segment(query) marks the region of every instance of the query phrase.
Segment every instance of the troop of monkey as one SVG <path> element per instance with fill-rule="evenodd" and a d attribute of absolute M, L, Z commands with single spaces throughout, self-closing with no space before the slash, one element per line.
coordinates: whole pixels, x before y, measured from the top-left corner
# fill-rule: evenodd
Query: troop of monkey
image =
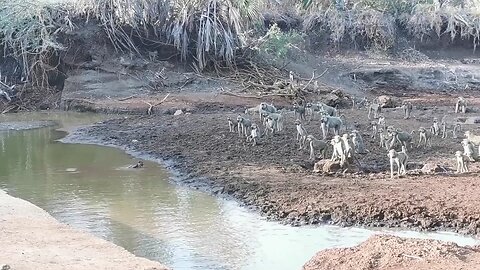
<path fill-rule="evenodd" d="M 326 159 L 327 151 L 331 146 L 333 150 L 330 160 L 339 162 L 341 168 L 348 169 L 350 163 L 354 160 L 361 169 L 361 165 L 355 154 L 365 154 L 369 153 L 365 145 L 361 134 L 356 130 L 348 131 L 345 115 L 339 115 L 338 109 L 319 102 L 317 103 L 293 104 L 293 111 L 295 116 L 296 138 L 300 150 L 309 147 L 310 153 L 310 160 L 315 160 L 315 153 L 319 153 L 322 158 Z M 436 137 L 447 138 L 448 133 L 452 133 L 453 138 L 458 138 L 458 133 L 463 128 L 458 122 L 450 126 L 443 117 L 440 122 L 435 117 L 430 128 L 420 127 L 417 131 L 406 132 L 392 126 L 387 126 L 385 117 L 382 113 L 382 105 L 377 101 L 368 102 L 364 97 L 363 102 L 368 112 L 367 118 L 372 120 L 370 124 L 371 136 L 374 140 L 378 137 L 380 147 L 385 148 L 390 164 L 390 177 L 394 178 L 394 167 L 397 166 L 397 175 L 403 175 L 407 174 L 408 151 L 413 148 L 415 134 L 418 133 L 418 141 L 417 148 L 432 147 L 432 140 Z M 246 109 L 244 114 L 249 115 L 259 114 L 260 124 L 264 127 L 262 134 L 259 126 L 246 116 L 238 115 L 236 119 L 228 118 L 230 132 L 238 132 L 238 136 L 245 136 L 247 142 L 251 142 L 253 146 L 257 145 L 259 137 L 270 136 L 283 130 L 286 110 L 278 110 L 274 105 L 262 102 L 258 106 Z M 469 162 L 474 162 L 480 151 L 480 136 L 474 134 L 469 131 L 464 132 L 465 138 L 462 142 L 463 151 L 455 151 L 456 167 L 456 173 L 462 173 L 469 172 Z M 322 139 L 318 139 L 313 135 L 308 133 L 301 121 L 313 121 L 317 114 L 319 117 L 322 134 Z M 459 97 L 455 106 L 455 113 L 467 113 L 467 103 L 463 97 Z M 404 100 L 401 106 L 405 119 L 410 119 L 413 108 L 412 103 Z M 340 135 L 342 129 L 346 130 L 344 134 Z M 352 109 L 357 105 L 354 101 Z M 478 152 L 474 147 L 478 146 Z"/>

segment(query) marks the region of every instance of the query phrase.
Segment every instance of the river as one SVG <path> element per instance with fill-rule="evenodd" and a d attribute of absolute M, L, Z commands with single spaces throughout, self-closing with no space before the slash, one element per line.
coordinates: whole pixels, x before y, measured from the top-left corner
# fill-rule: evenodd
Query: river
<path fill-rule="evenodd" d="M 359 228 L 344 228 L 333 226 L 319 226 L 293 227 L 267 221 L 256 213 L 241 207 L 235 202 L 217 198 L 206 193 L 175 184 L 172 180 L 174 176 L 160 164 L 146 160 L 143 169 L 132 169 L 128 167 L 139 160 L 118 149 L 96 145 L 66 144 L 57 141 L 67 133 L 56 129 L 68 130 L 75 126 L 91 123 L 105 118 L 96 114 L 62 113 L 41 113 L 0 116 L 0 127 L 9 121 L 55 120 L 58 126 L 27 130 L 0 130 L 0 187 L 11 195 L 27 200 L 44 209 L 61 222 L 91 233 L 123 247 L 136 255 L 159 261 L 173 269 L 215 269 L 242 270 L 265 269 L 289 270 L 298 269 L 320 249 L 352 246 L 360 243 L 379 231 Z M 480 243 L 476 239 L 451 233 L 422 233 L 406 231 L 382 231 L 388 233 L 408 237 L 431 238 L 456 242 L 462 245 L 471 245 Z"/>

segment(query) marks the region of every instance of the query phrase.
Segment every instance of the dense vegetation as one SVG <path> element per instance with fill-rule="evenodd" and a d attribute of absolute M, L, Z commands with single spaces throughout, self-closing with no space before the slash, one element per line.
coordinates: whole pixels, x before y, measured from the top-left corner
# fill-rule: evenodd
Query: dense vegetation
<path fill-rule="evenodd" d="M 283 57 L 291 44 L 298 41 L 301 35 L 327 35 L 332 44 L 339 44 L 347 40 L 354 43 L 361 41 L 366 47 L 387 50 L 393 47 L 400 32 L 406 33 L 412 38 L 422 39 L 427 37 L 448 35 L 451 39 L 469 39 L 476 47 L 480 38 L 480 0 L 289 0 L 283 1 L 261 0 L 0 0 L 0 45 L 4 56 L 10 55 L 22 63 L 24 77 L 40 85 L 45 70 L 53 69 L 51 58 L 58 52 L 66 49 L 60 34 L 73 31 L 87 20 L 100 24 L 116 50 L 136 53 L 140 50 L 133 38 L 142 37 L 159 44 L 168 44 L 177 48 L 182 60 L 191 59 L 198 70 L 205 69 L 213 59 L 231 66 L 237 58 L 239 49 L 246 48 Z M 301 22 L 299 27 L 287 29 L 266 29 L 262 14 L 273 14 L 274 19 L 280 21 L 285 13 L 292 14 Z"/>

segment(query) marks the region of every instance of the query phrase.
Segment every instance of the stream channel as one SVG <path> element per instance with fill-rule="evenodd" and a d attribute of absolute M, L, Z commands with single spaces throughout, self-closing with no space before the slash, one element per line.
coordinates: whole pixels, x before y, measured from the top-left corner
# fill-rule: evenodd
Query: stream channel
<path fill-rule="evenodd" d="M 92 145 L 70 144 L 58 142 L 68 133 L 56 129 L 68 130 L 76 126 L 89 124 L 106 118 L 96 114 L 62 113 L 50 113 L 20 114 L 0 116 L 0 188 L 5 190 L 11 195 L 31 202 L 44 209 L 59 221 L 112 242 L 139 256 L 158 261 L 174 269 L 205 269 L 252 270 L 262 269 L 293 270 L 298 269 L 319 250 L 329 248 L 355 246 L 375 233 L 387 233 L 406 237 L 429 238 L 456 242 L 461 245 L 472 245 L 480 243 L 477 239 L 446 232 L 422 233 L 409 231 L 377 230 L 358 228 L 344 228 L 333 226 L 315 226 L 293 227 L 266 220 L 256 213 L 241 207 L 236 202 L 223 199 L 174 183 L 173 176 L 160 164 L 147 160 L 143 169 L 130 169 L 129 165 L 137 163 L 137 159 L 115 148 Z M 32 121 L 37 120 L 53 120 L 57 122 L 57 126 L 26 130 L 10 130 L 18 128 L 19 124 L 6 124 L 11 121 Z"/>

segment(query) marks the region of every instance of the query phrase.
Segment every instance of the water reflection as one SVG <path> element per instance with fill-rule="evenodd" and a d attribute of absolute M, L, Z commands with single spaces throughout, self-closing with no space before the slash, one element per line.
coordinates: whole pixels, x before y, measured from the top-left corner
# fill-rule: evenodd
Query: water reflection
<path fill-rule="evenodd" d="M 0 187 L 7 190 L 10 194 L 28 200 L 46 210 L 60 221 L 107 239 L 138 255 L 159 261 L 175 269 L 297 269 L 317 251 L 323 248 L 352 246 L 366 240 L 374 231 L 356 228 L 340 228 L 331 226 L 294 228 L 266 221 L 257 215 L 239 207 L 233 202 L 220 200 L 206 194 L 169 183 L 169 174 L 156 163 L 145 162 L 145 168 L 138 170 L 124 169 L 137 161 L 119 150 L 89 145 L 62 144 L 54 141 L 65 134 L 48 128 L 28 131 L 0 132 Z M 417 234 L 400 232 L 408 236 L 439 237 L 467 244 L 475 243 L 473 239 L 459 237 L 453 234 Z M 68 119 L 69 125 L 74 125 L 77 115 Z M 63 121 L 60 117 L 56 116 L 56 121 Z"/>

